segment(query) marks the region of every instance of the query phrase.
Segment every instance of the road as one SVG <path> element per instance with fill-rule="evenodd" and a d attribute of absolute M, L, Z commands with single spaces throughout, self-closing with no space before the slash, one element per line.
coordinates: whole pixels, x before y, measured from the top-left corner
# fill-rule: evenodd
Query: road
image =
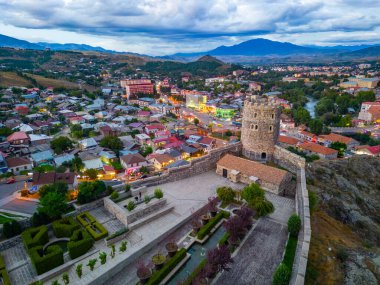
<path fill-rule="evenodd" d="M 23 200 L 15 199 L 0 207 L 2 209 L 19 212 L 20 213 L 24 213 L 32 215 L 36 210 L 38 205 L 38 203 L 33 201 L 29 201 Z"/>
<path fill-rule="evenodd" d="M 16 182 L 12 184 L 0 184 L 0 200 L 5 198 L 11 195 L 18 190 L 20 190 L 22 189 L 24 185 L 24 181 L 19 181 L 21 182 Z"/>

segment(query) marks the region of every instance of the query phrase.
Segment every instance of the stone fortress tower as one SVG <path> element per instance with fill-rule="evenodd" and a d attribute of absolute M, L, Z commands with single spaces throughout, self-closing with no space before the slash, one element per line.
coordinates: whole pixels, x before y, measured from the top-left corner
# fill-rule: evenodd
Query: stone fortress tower
<path fill-rule="evenodd" d="M 247 98 L 244 103 L 242 123 L 241 138 L 243 149 L 243 155 L 249 159 L 264 162 L 270 160 L 272 160 L 279 134 L 280 118 L 281 111 L 278 105 L 266 97 L 255 95 Z"/>

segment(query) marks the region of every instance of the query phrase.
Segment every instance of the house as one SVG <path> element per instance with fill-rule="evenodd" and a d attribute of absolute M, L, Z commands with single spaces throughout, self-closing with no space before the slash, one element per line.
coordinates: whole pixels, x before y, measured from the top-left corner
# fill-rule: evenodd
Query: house
<path fill-rule="evenodd" d="M 119 135 L 119 131 L 115 129 L 108 125 L 104 125 L 99 128 L 100 133 L 104 136 L 117 136 Z"/>
<path fill-rule="evenodd" d="M 94 138 L 88 138 L 84 139 L 78 142 L 79 146 L 80 149 L 83 150 L 92 149 L 97 147 L 98 145 Z"/>
<path fill-rule="evenodd" d="M 149 163 L 141 154 L 137 153 L 138 154 L 131 154 L 125 155 L 120 157 L 120 160 L 121 164 L 125 170 L 125 174 L 128 175 L 139 170 L 142 166 L 147 166 L 150 164 Z"/>
<path fill-rule="evenodd" d="M 359 113 L 358 119 L 361 120 L 366 121 L 364 122 L 371 123 L 380 122 L 380 102 L 363 102 L 361 106 L 361 109 Z"/>
<path fill-rule="evenodd" d="M 34 153 L 31 154 L 31 158 L 35 166 L 41 165 L 44 164 L 49 164 L 53 165 L 54 163 L 54 159 L 53 152 L 50 150 L 44 150 L 46 151 L 42 151 Z"/>
<path fill-rule="evenodd" d="M 197 148 L 186 145 L 182 145 L 181 147 L 182 157 L 183 159 L 191 157 L 196 156 L 196 155 L 201 153 L 202 152 L 198 149 Z"/>
<path fill-rule="evenodd" d="M 178 160 L 166 166 L 166 169 L 175 168 L 185 166 L 187 166 L 191 163 L 188 161 L 184 160 L 180 159 L 182 160 Z"/>
<path fill-rule="evenodd" d="M 135 139 L 140 145 L 149 144 L 150 144 L 151 139 L 149 135 L 145 134 L 137 134 L 135 135 Z"/>
<path fill-rule="evenodd" d="M 216 144 L 216 140 L 214 138 L 206 137 L 202 137 L 198 142 L 203 148 L 204 146 L 205 151 L 209 151 L 214 148 Z"/>
<path fill-rule="evenodd" d="M 166 153 L 162 154 L 156 153 L 155 154 L 151 154 L 149 157 L 149 161 L 153 164 L 156 170 L 161 170 L 175 161 L 175 160 L 173 157 Z"/>
<path fill-rule="evenodd" d="M 62 154 L 64 155 L 57 156 L 54 158 L 54 162 L 57 167 L 61 165 L 65 162 L 68 162 L 74 159 L 76 157 L 72 154 Z"/>
<path fill-rule="evenodd" d="M 149 120 L 150 115 L 151 115 L 150 111 L 144 111 L 142 110 L 138 112 L 136 116 L 137 116 L 138 120 L 142 121 L 146 121 Z"/>
<path fill-rule="evenodd" d="M 301 141 L 293 137 L 286 136 L 282 135 L 281 134 L 278 138 L 278 144 L 283 147 L 285 148 L 290 147 L 296 147 L 299 143 L 300 145 Z"/>
<path fill-rule="evenodd" d="M 163 125 L 159 124 L 151 124 L 153 125 L 149 125 L 145 126 L 145 133 L 148 134 L 156 134 L 157 132 L 165 130 L 165 127 Z"/>
<path fill-rule="evenodd" d="M 28 135 L 24 132 L 19 131 L 12 134 L 7 137 L 7 141 L 12 145 L 28 145 L 29 143 L 29 139 Z"/>
<path fill-rule="evenodd" d="M 284 194 L 293 176 L 287 171 L 246 159 L 229 154 L 225 154 L 217 163 L 217 168 L 216 173 L 234 182 L 238 183 L 238 182 L 246 184 L 256 183 L 266 190 L 276 194 Z"/>
<path fill-rule="evenodd" d="M 361 146 L 356 147 L 355 152 L 356 154 L 361 155 L 367 155 L 371 156 L 378 157 L 380 156 L 380 145 L 374 146 L 363 145 Z"/>
<path fill-rule="evenodd" d="M 30 141 L 30 145 L 33 146 L 44 144 L 49 144 L 52 139 L 52 137 L 43 134 L 39 135 L 35 134 L 30 134 L 29 137 Z"/>
<path fill-rule="evenodd" d="M 314 143 L 309 142 L 305 142 L 303 143 L 298 145 L 298 149 L 308 154 L 314 154 L 319 156 L 320 158 L 325 159 L 333 159 L 337 158 L 338 152 L 337 150 L 333 149 Z"/>
<path fill-rule="evenodd" d="M 33 187 L 37 190 L 41 187 L 45 185 L 56 183 L 63 183 L 67 185 L 69 190 L 76 189 L 78 185 L 78 180 L 77 182 L 76 174 L 72 172 L 62 173 L 50 172 L 44 173 L 40 173 L 38 172 L 33 174 L 33 184 L 32 182 Z"/>
<path fill-rule="evenodd" d="M 19 175 L 21 171 L 27 171 L 32 170 L 33 166 L 32 162 L 27 158 L 19 157 L 13 157 L 11 158 L 6 158 L 6 162 L 8 167 L 8 170 L 12 172 L 15 175 Z"/>
<path fill-rule="evenodd" d="M 306 131 L 300 131 L 299 134 L 298 134 L 301 139 L 311 142 L 317 142 L 317 137 L 316 135 Z"/>
<path fill-rule="evenodd" d="M 113 162 L 118 160 L 116 154 L 114 152 L 110 151 L 101 151 L 99 154 L 100 158 L 104 163 L 109 164 Z"/>
<path fill-rule="evenodd" d="M 360 145 L 360 143 L 354 139 L 349 137 L 348 137 L 333 133 L 331 133 L 327 135 L 320 135 L 318 139 L 320 142 L 324 143 L 325 146 L 328 147 L 333 143 L 336 142 L 338 142 L 346 144 L 348 150 L 351 150 Z"/>

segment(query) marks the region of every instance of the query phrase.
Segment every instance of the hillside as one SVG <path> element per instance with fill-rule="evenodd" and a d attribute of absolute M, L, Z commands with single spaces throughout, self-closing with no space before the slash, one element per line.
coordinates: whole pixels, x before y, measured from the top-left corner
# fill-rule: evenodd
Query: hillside
<path fill-rule="evenodd" d="M 228 74 L 233 70 L 240 68 L 238 65 L 225 64 L 225 63 L 211 56 L 203 56 L 195 61 L 186 63 L 170 61 L 156 62 L 148 62 L 143 66 L 141 68 L 142 70 L 157 74 L 165 74 L 171 76 L 177 76 L 184 72 L 199 76 L 210 76 Z"/>
<path fill-rule="evenodd" d="M 347 53 L 343 53 L 342 56 L 349 57 L 380 57 L 380 46 L 372 46 L 374 47 L 370 47 L 354 51 Z"/>
<path fill-rule="evenodd" d="M 311 192 L 310 204 L 313 209 L 312 218 L 312 234 L 306 284 L 379 284 L 380 280 L 380 168 L 380 158 L 360 157 L 353 157 L 349 159 L 330 161 L 318 161 L 310 164 L 307 170 L 307 176 L 308 188 Z M 313 207 L 315 195 L 317 199 L 317 206 Z"/>

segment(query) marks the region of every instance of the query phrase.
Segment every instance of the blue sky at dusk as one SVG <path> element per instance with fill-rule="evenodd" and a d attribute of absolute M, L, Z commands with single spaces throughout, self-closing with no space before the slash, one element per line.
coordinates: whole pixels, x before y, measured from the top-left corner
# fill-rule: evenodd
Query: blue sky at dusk
<path fill-rule="evenodd" d="M 46 0 L 42 1 L 28 0 L 0 0 L 0 34 L 6 35 L 34 42 L 47 42 L 89 44 L 119 51 L 126 51 L 157 55 L 171 54 L 177 52 L 193 52 L 209 50 L 221 45 L 232 45 L 250 39 L 258 37 L 304 45 L 334 45 L 371 44 L 380 43 L 380 1 L 368 0 L 355 1 L 351 0 L 301 0 L 288 1 L 234 0 L 193 0 L 189 1 L 168 0 L 164 1 L 142 0 L 104 0 L 100 1 L 88 0 Z"/>

